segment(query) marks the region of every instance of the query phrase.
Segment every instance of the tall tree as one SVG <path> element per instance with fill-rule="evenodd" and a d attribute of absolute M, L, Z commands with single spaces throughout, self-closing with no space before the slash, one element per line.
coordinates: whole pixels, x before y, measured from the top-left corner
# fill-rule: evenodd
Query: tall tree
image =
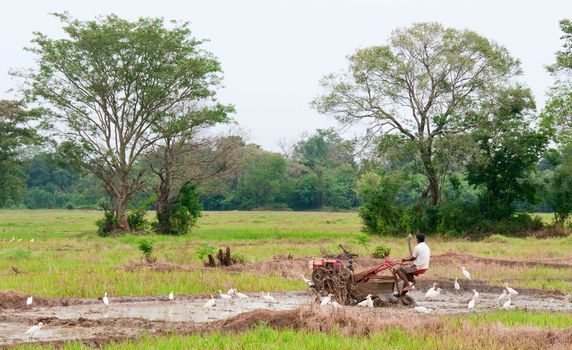
<path fill-rule="evenodd" d="M 20 164 L 22 159 L 18 156 L 24 146 L 38 143 L 40 139 L 35 129 L 29 125 L 29 121 L 35 117 L 35 114 L 25 110 L 20 102 L 7 100 L 0 100 L 0 203 L 0 207 L 4 206 L 10 202 L 15 203 L 21 200 L 22 196 L 25 191 L 25 175 L 21 169 Z"/>
<path fill-rule="evenodd" d="M 163 19 L 142 18 L 132 22 L 111 15 L 92 21 L 77 21 L 64 14 L 57 14 L 63 25 L 67 37 L 60 39 L 52 39 L 42 33 L 35 33 L 33 45 L 29 50 L 37 56 L 38 69 L 30 73 L 19 73 L 27 80 L 29 96 L 45 103 L 54 126 L 63 126 L 59 131 L 62 137 L 75 143 L 77 154 L 82 165 L 102 181 L 113 205 L 113 212 L 120 230 L 129 231 L 126 213 L 127 203 L 144 184 L 143 174 L 135 169 L 139 160 L 160 137 L 153 129 L 175 105 L 194 97 L 212 79 L 216 80 L 220 71 L 219 62 L 201 48 L 202 41 L 193 38 L 188 23 L 165 25 Z"/>
<path fill-rule="evenodd" d="M 549 92 L 549 98 L 543 112 L 543 122 L 545 126 L 552 129 L 556 136 L 556 140 L 564 144 L 572 144 L 572 22 L 569 20 L 561 20 L 560 25 L 563 35 L 561 38 L 563 42 L 563 49 L 556 52 L 556 62 L 548 67 L 548 71 L 556 78 L 556 83 Z"/>
<path fill-rule="evenodd" d="M 493 100 L 492 112 L 484 118 L 472 135 L 476 145 L 476 150 L 471 154 L 467 167 L 467 177 L 470 184 L 483 189 L 480 199 L 482 212 L 488 219 L 497 220 L 510 217 L 514 212 L 514 203 L 518 200 L 530 202 L 534 202 L 537 187 L 529 174 L 535 169 L 548 141 L 547 135 L 541 131 L 536 130 L 533 125 L 533 113 L 535 105 L 532 95 L 528 89 L 514 88 L 500 91 L 498 97 Z"/>
<path fill-rule="evenodd" d="M 368 126 L 366 140 L 384 133 L 399 133 L 415 145 L 416 153 L 428 182 L 423 198 L 430 196 L 431 203 L 436 204 L 440 198 L 440 174 L 435 166 L 436 150 L 436 140 L 467 131 L 477 124 L 474 111 L 483 99 L 498 85 L 505 84 L 519 72 L 519 63 L 501 46 L 471 31 L 446 28 L 436 23 L 419 23 L 407 28 L 394 30 L 387 45 L 370 47 L 358 50 L 349 59 L 349 70 L 344 74 L 327 76 L 321 81 L 326 93 L 312 102 L 319 112 L 334 116 L 339 122 L 347 126 L 364 123 Z"/>

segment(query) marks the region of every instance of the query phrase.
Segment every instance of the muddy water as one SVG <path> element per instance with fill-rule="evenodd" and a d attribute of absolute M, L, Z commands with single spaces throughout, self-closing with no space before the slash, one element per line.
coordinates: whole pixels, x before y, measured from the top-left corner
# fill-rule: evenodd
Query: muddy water
<path fill-rule="evenodd" d="M 248 300 L 236 299 L 229 301 L 216 299 L 216 304 L 213 308 L 206 310 L 202 307 L 209 298 L 195 296 L 177 297 L 175 301 L 136 299 L 126 302 L 115 302 L 111 297 L 111 304 L 107 307 L 99 301 L 93 300 L 75 305 L 65 306 L 38 307 L 10 310 L 0 310 L 0 346 L 14 344 L 27 341 L 44 341 L 83 340 L 97 338 L 135 336 L 147 326 L 140 322 L 157 322 L 168 325 L 190 325 L 225 319 L 246 312 L 259 309 L 282 310 L 290 310 L 305 305 L 310 305 L 314 299 L 313 293 L 308 292 L 273 293 L 278 302 L 270 304 L 264 301 L 260 294 L 251 294 Z M 433 300 L 426 300 L 422 291 L 413 291 L 410 295 L 421 305 L 433 309 L 435 314 L 455 314 L 468 312 L 467 305 L 472 296 L 472 291 L 445 291 Z M 572 312 L 572 304 L 570 296 L 557 296 L 548 294 L 544 296 L 535 296 L 520 295 L 513 299 L 514 304 L 513 309 L 524 310 Z M 397 317 L 414 313 L 412 308 L 393 306 L 384 308 L 365 310 L 355 307 L 345 307 L 353 312 L 365 312 L 379 315 L 383 317 Z M 500 289 L 498 294 L 482 293 L 477 301 L 476 312 L 489 312 L 500 308 L 498 297 Z M 25 331 L 40 320 L 47 324 L 32 340 L 25 339 L 23 335 Z"/>

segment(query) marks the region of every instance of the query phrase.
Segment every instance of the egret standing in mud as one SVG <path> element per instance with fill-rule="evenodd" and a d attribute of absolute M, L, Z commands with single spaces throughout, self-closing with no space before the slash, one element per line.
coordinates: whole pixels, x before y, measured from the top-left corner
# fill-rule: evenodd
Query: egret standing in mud
<path fill-rule="evenodd" d="M 471 278 L 471 274 L 470 276 L 469 270 L 468 272 L 464 266 L 462 266 L 462 272 L 465 278 L 470 280 Z"/>
<path fill-rule="evenodd" d="M 430 290 L 426 293 L 425 297 L 428 299 L 432 299 L 440 295 L 440 292 L 443 290 L 440 288 L 435 289 L 437 290 Z"/>
<path fill-rule="evenodd" d="M 478 292 L 474 289 L 473 290 L 474 294 L 473 296 L 475 299 L 479 298 L 480 295 L 479 292 Z"/>
<path fill-rule="evenodd" d="M 330 304 L 331 300 L 331 297 L 334 295 L 332 294 L 328 294 L 328 296 L 324 297 L 321 302 L 320 305 L 320 307 L 322 307 L 326 305 Z"/>
<path fill-rule="evenodd" d="M 362 301 L 357 304 L 357 306 L 366 307 L 374 308 L 373 307 L 373 302 L 371 296 L 373 295 L 369 294 L 368 294 L 365 300 Z"/>
<path fill-rule="evenodd" d="M 29 328 L 24 334 L 25 338 L 32 340 L 34 337 L 40 330 L 43 326 L 43 324 L 44 323 L 40 322 L 38 324 Z"/>
<path fill-rule="evenodd" d="M 468 304 L 468 307 L 469 311 L 474 311 L 476 304 L 476 299 L 473 297 Z"/>
<path fill-rule="evenodd" d="M 266 302 L 271 303 L 277 303 L 277 300 L 273 297 L 271 296 L 269 292 L 265 295 L 263 295 L 263 298 Z"/>
<path fill-rule="evenodd" d="M 168 300 L 173 301 L 174 301 L 174 293 L 175 292 L 171 291 L 168 296 Z"/>
<path fill-rule="evenodd" d="M 102 300 L 104 304 L 104 305 L 108 306 L 109 304 L 109 298 L 107 296 L 107 292 L 105 292 L 103 297 Z"/>
<path fill-rule="evenodd" d="M 436 290 L 437 283 L 433 283 L 433 286 L 428 290 L 427 291 L 425 296 L 428 297 L 433 294 Z"/>
<path fill-rule="evenodd" d="M 236 290 L 233 288 L 229 288 L 229 289 L 226 294 L 231 295 L 229 296 L 234 296 L 236 294 Z"/>
<path fill-rule="evenodd" d="M 28 297 L 26 301 L 26 305 L 32 305 L 33 301 L 33 296 L 29 296 L 31 297 Z"/>
<path fill-rule="evenodd" d="M 505 310 L 509 310 L 511 306 L 511 296 L 509 293 L 508 298 L 508 300 L 503 304 L 502 308 Z"/>
<path fill-rule="evenodd" d="M 211 299 L 210 299 L 205 303 L 203 307 L 204 309 L 208 309 L 214 307 L 216 304 L 214 297 L 211 295 L 210 294 Z"/>
<path fill-rule="evenodd" d="M 507 293 L 506 289 L 503 289 L 503 291 L 499 297 L 498 298 L 499 302 L 501 301 L 507 297 Z"/>
<path fill-rule="evenodd" d="M 231 296 L 227 294 L 223 294 L 221 290 L 219 290 L 219 294 L 221 298 L 221 299 L 228 300 L 232 299 L 232 297 Z"/>
<path fill-rule="evenodd" d="M 510 287 L 509 286 L 507 282 L 505 282 L 504 285 L 505 289 L 508 293 L 509 295 L 514 296 L 520 294 L 517 291 Z"/>
<path fill-rule="evenodd" d="M 454 287 L 455 290 L 459 291 L 460 289 L 460 283 L 459 285 L 458 280 L 459 279 L 455 278 Z"/>

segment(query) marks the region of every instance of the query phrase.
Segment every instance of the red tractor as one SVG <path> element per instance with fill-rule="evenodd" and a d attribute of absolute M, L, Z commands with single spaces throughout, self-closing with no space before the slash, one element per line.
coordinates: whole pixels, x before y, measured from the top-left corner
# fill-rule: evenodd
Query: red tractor
<path fill-rule="evenodd" d="M 376 307 L 399 302 L 404 305 L 415 305 L 414 300 L 407 295 L 407 291 L 403 291 L 403 282 L 395 271 L 402 263 L 402 259 L 385 259 L 382 264 L 354 274 L 353 259 L 356 255 L 348 252 L 342 245 L 339 246 L 345 253 L 335 259 L 329 258 L 309 261 L 309 266 L 312 271 L 313 290 L 319 295 L 333 294 L 335 300 L 346 305 L 354 305 L 366 298 L 370 293 Z"/>

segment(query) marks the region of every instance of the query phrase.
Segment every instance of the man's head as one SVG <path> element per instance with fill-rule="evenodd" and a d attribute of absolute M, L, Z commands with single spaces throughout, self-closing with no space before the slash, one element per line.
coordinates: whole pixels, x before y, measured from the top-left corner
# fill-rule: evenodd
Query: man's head
<path fill-rule="evenodd" d="M 418 234 L 417 232 L 416 238 L 418 243 L 421 243 L 425 241 L 425 235 L 423 233 L 419 232 Z"/>

